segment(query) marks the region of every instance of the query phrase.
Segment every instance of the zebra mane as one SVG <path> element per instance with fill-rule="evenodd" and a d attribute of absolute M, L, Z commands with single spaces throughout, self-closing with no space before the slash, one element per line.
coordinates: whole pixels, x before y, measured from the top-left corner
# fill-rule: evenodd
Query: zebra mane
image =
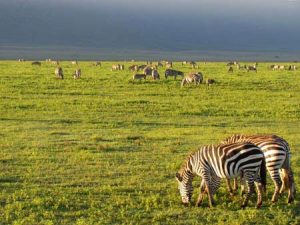
<path fill-rule="evenodd" d="M 191 171 L 192 164 L 191 166 L 190 160 L 192 157 L 194 153 L 195 152 L 191 153 L 190 153 L 188 157 L 187 156 L 183 163 L 179 171 L 180 175 L 182 175 L 184 171 L 188 170 L 187 169 Z"/>

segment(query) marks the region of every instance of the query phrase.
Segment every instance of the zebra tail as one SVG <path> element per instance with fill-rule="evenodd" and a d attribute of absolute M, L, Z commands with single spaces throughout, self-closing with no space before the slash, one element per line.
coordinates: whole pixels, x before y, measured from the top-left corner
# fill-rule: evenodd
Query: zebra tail
<path fill-rule="evenodd" d="M 263 158 L 260 169 L 260 175 L 262 186 L 264 191 L 266 192 L 266 172 L 267 174 L 266 164 L 265 157 L 263 157 Z"/>

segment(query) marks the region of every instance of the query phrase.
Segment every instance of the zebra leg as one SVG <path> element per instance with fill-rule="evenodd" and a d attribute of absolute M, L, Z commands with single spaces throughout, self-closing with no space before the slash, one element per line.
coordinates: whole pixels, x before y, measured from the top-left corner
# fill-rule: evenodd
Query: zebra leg
<path fill-rule="evenodd" d="M 233 191 L 235 191 L 235 193 L 238 189 L 238 178 L 236 178 L 238 177 L 234 178 L 234 182 Z"/>
<path fill-rule="evenodd" d="M 200 191 L 198 199 L 196 203 L 196 206 L 199 207 L 202 203 L 206 190 L 206 188 L 204 180 L 202 180 L 200 187 Z"/>
<path fill-rule="evenodd" d="M 234 194 L 230 183 L 230 179 L 228 178 L 226 178 L 226 180 L 227 188 L 231 196 L 235 195 Z"/>
<path fill-rule="evenodd" d="M 254 191 L 254 176 L 253 172 L 245 172 L 244 177 L 246 181 L 247 187 L 247 191 L 246 196 L 241 207 L 244 208 L 247 206 L 249 199 Z"/>
<path fill-rule="evenodd" d="M 275 187 L 274 193 L 272 197 L 272 203 L 275 203 L 278 199 L 280 189 L 282 184 L 280 176 L 279 171 L 278 169 L 274 169 L 273 171 L 270 171 L 271 177 L 274 183 Z"/>
<path fill-rule="evenodd" d="M 257 193 L 257 204 L 256 208 L 260 208 L 262 204 L 262 188 L 263 190 L 262 185 L 260 182 L 256 182 L 255 185 L 256 185 Z"/>
<path fill-rule="evenodd" d="M 288 199 L 288 203 L 289 203 L 293 202 L 295 197 L 296 191 L 295 186 L 293 173 L 291 169 L 292 168 L 288 169 L 289 185 Z"/>

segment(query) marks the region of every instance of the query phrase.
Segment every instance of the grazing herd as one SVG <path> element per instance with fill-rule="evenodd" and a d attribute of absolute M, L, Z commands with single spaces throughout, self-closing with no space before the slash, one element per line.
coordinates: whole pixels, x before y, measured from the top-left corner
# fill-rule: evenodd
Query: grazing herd
<path fill-rule="evenodd" d="M 174 68 L 174 63 L 171 61 L 158 61 L 156 64 L 151 61 L 146 61 L 146 64 L 139 65 L 135 64 L 128 66 L 128 70 L 134 72 L 132 79 L 133 81 L 138 80 L 146 80 L 148 76 L 155 80 L 160 80 L 160 75 L 158 71 L 159 67 L 165 67 L 164 75 L 166 80 L 170 77 L 174 77 L 174 81 L 179 77 L 181 77 L 181 87 L 192 84 L 198 85 L 204 83 L 205 83 L 209 86 L 216 83 L 215 79 L 207 78 L 204 82 L 204 75 L 200 72 L 193 72 L 185 73 L 181 71 Z M 253 71 L 257 73 L 258 71 L 258 62 L 251 65 L 242 65 L 236 61 L 231 61 L 226 64 L 228 67 L 228 73 L 234 73 L 234 66 L 238 70 L 245 70 L 248 72 Z M 60 79 L 64 79 L 63 70 L 59 65 L 60 65 L 59 61 L 53 60 L 49 58 L 44 61 L 52 64 L 56 66 L 55 73 L 56 77 Z M 297 70 L 296 65 L 287 65 L 289 66 L 274 64 L 269 67 L 272 70 L 286 70 L 293 71 Z M 78 66 L 78 60 L 71 61 L 71 65 L 78 67 L 73 74 L 73 78 L 77 79 L 81 77 L 81 70 Z M 199 65 L 194 61 L 182 61 L 181 64 L 183 66 L 191 66 L 191 69 L 198 69 Z M 113 64 L 111 67 L 111 71 L 125 71 L 125 64 Z M 31 64 L 34 66 L 40 66 L 43 64 L 39 61 L 33 61 Z M 95 61 L 97 62 L 92 63 L 92 66 L 101 67 L 102 65 L 100 61 Z M 19 62 L 24 62 L 24 59 L 18 59 Z M 130 62 L 134 63 L 135 59 Z"/>
<path fill-rule="evenodd" d="M 266 171 L 268 171 L 275 185 L 275 189 L 272 198 L 274 204 L 278 199 L 279 195 L 286 191 L 288 192 L 288 203 L 294 202 L 296 191 L 293 173 L 291 167 L 290 150 L 288 142 L 284 139 L 276 135 L 234 135 L 227 138 L 217 145 L 211 145 L 202 147 L 196 152 L 191 154 L 185 162 L 183 166 L 175 176 L 177 180 L 182 201 L 185 205 L 190 203 L 193 191 L 192 180 L 197 175 L 201 177 L 200 193 L 195 206 L 200 206 L 203 200 L 205 194 L 207 194 L 210 207 L 214 205 L 213 197 L 220 185 L 222 179 L 226 180 L 229 192 L 233 195 L 233 191 L 230 183 L 230 179 L 235 179 L 234 190 L 237 190 L 237 178 L 240 177 L 242 185 L 247 187 L 246 196 L 241 207 L 245 208 L 251 195 L 254 191 L 255 185 L 257 190 L 257 202 L 256 207 L 260 208 L 262 204 L 262 192 L 266 192 Z M 246 191 L 243 187 L 242 191 Z"/>

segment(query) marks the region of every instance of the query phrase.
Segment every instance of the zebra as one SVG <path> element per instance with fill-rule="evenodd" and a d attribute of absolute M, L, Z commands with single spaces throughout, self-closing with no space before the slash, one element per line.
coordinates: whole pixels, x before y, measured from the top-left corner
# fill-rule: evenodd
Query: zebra
<path fill-rule="evenodd" d="M 77 69 L 74 71 L 73 78 L 76 79 L 77 79 L 81 77 L 81 69 Z"/>
<path fill-rule="evenodd" d="M 152 75 L 152 71 L 153 71 L 152 67 L 148 66 L 144 68 L 143 71 L 144 74 L 147 75 L 151 76 Z"/>
<path fill-rule="evenodd" d="M 112 64 L 112 69 L 111 70 L 113 71 L 120 70 L 121 66 L 120 64 L 114 64 L 113 66 Z"/>
<path fill-rule="evenodd" d="M 247 72 L 252 71 L 258 72 L 257 71 L 257 69 L 255 65 L 251 66 L 247 66 Z"/>
<path fill-rule="evenodd" d="M 199 73 L 190 73 L 186 75 L 183 79 L 181 83 L 181 87 L 182 87 L 186 84 L 189 84 L 194 82 L 196 86 L 197 85 L 198 85 L 203 82 L 203 76 L 201 72 L 197 72 Z"/>
<path fill-rule="evenodd" d="M 74 61 L 72 61 L 71 64 L 74 65 L 78 65 L 78 61 L 76 60 Z"/>
<path fill-rule="evenodd" d="M 278 136 L 274 135 L 247 135 L 235 134 L 221 142 L 225 144 L 226 143 L 245 142 L 250 142 L 256 145 L 261 149 L 265 156 L 266 160 L 266 166 L 269 172 L 274 183 L 275 187 L 274 193 L 272 197 L 272 203 L 276 202 L 278 199 L 278 195 L 288 189 L 288 204 L 294 201 L 296 191 L 295 187 L 293 174 L 290 163 L 290 150 L 288 142 L 284 139 Z M 234 180 L 234 190 L 238 189 L 237 188 L 237 179 Z M 233 193 L 228 179 L 227 185 L 230 192 Z"/>
<path fill-rule="evenodd" d="M 64 79 L 63 72 L 62 68 L 61 67 L 57 67 L 55 70 L 55 75 L 58 77 L 56 78 Z"/>
<path fill-rule="evenodd" d="M 240 142 L 238 143 L 224 144 L 203 146 L 197 151 L 190 155 L 181 169 L 176 175 L 176 178 L 178 182 L 181 198 L 184 205 L 188 205 L 191 199 L 193 190 L 192 181 L 195 175 L 201 176 L 202 180 L 200 188 L 200 193 L 195 206 L 200 206 L 203 200 L 204 194 L 207 193 L 210 207 L 214 206 L 213 195 L 216 192 L 220 185 L 221 178 L 233 178 L 238 176 L 243 172 L 248 187 L 248 191 L 242 205 L 242 209 L 246 207 L 250 197 L 254 191 L 254 182 L 255 182 L 258 194 L 257 201 L 257 208 L 260 208 L 262 204 L 262 189 L 265 188 L 266 182 L 266 178 L 265 157 L 259 147 L 251 143 L 245 142 Z"/>
<path fill-rule="evenodd" d="M 152 72 L 152 78 L 155 80 L 159 80 L 160 78 L 160 76 L 157 70 L 158 69 L 153 69 Z"/>
<path fill-rule="evenodd" d="M 167 80 L 168 76 L 174 76 L 174 78 L 175 80 L 177 76 L 182 76 L 183 78 L 184 73 L 181 71 L 179 71 L 171 69 L 166 69 L 165 72 L 165 77 Z"/>

